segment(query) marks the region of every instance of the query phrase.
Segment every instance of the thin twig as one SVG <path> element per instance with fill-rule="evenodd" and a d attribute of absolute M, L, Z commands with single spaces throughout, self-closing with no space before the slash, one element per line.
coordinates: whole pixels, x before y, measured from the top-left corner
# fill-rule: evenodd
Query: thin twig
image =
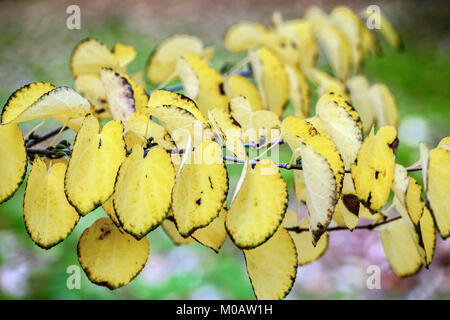
<path fill-rule="evenodd" d="M 391 219 L 387 219 L 383 221 L 377 223 L 365 225 L 356 226 L 353 230 L 372 230 L 380 226 L 399 219 L 401 218 L 401 216 L 397 216 L 397 217 Z M 309 231 L 309 228 L 302 228 L 295 226 L 297 227 L 290 227 L 286 228 L 286 230 L 298 233 Z M 346 227 L 336 226 L 338 227 L 331 227 L 326 229 L 326 232 L 337 231 L 348 230 L 350 230 Z"/>
<path fill-rule="evenodd" d="M 30 154 L 37 154 L 49 156 L 55 156 L 59 152 L 63 152 L 67 155 L 71 155 L 72 150 L 68 149 L 41 149 L 27 148 L 27 152 Z M 275 163 L 279 168 L 289 170 L 302 170 L 302 165 L 294 165 L 287 163 Z M 244 159 L 237 158 L 230 156 L 222 155 L 223 160 L 235 163 L 239 163 L 244 164 L 246 160 Z M 172 149 L 167 151 L 173 154 L 183 154 L 185 150 L 181 149 Z M 253 168 L 261 159 L 254 159 L 249 161 Z M 419 171 L 423 169 L 420 167 L 415 167 L 406 170 L 409 172 L 414 171 Z M 350 170 L 345 170 L 346 173 L 350 173 Z M 131 153 L 130 149 L 127 154 Z M 144 151 L 148 153 L 148 149 Z"/>
<path fill-rule="evenodd" d="M 35 145 L 52 137 L 60 132 L 63 127 L 64 126 L 61 126 L 41 136 L 38 136 L 35 138 L 30 139 L 26 141 L 26 147 L 29 148 L 33 147 Z M 66 127 L 62 130 L 64 131 L 68 129 L 68 127 Z"/>
<path fill-rule="evenodd" d="M 51 157 L 52 156 L 56 156 L 57 153 L 63 153 L 69 156 L 72 154 L 72 150 L 68 149 L 52 149 L 54 148 L 48 149 L 43 149 L 31 148 L 27 148 L 27 153 L 31 155 L 37 154 L 38 155 L 43 155 Z"/>

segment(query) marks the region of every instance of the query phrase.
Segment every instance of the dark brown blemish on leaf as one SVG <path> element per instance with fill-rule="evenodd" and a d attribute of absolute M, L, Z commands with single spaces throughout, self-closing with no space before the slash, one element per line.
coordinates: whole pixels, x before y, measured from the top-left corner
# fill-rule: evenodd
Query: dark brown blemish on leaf
<path fill-rule="evenodd" d="M 356 195 L 351 194 L 347 194 L 343 196 L 343 202 L 347 209 L 351 212 L 356 215 L 359 215 L 360 204 L 359 200 Z"/>
<path fill-rule="evenodd" d="M 219 85 L 219 90 L 221 95 L 225 95 L 224 87 L 224 83 L 222 81 Z"/>
<path fill-rule="evenodd" d="M 208 175 L 208 181 L 209 179 L 210 186 L 212 190 L 214 189 L 213 186 L 211 179 L 210 175 L 209 177 Z"/>
<path fill-rule="evenodd" d="M 102 240 L 106 238 L 111 232 L 110 230 L 106 230 L 102 228 L 100 230 L 101 232 L 100 237 L 99 235 L 98 240 Z"/>
<path fill-rule="evenodd" d="M 200 198 L 196 200 L 196 203 L 199 207 L 201 204 L 201 198 Z"/>
<path fill-rule="evenodd" d="M 399 139 L 396 137 L 394 141 L 390 144 L 387 145 L 389 145 L 389 149 L 390 147 L 393 151 L 395 155 L 397 149 L 399 145 Z"/>

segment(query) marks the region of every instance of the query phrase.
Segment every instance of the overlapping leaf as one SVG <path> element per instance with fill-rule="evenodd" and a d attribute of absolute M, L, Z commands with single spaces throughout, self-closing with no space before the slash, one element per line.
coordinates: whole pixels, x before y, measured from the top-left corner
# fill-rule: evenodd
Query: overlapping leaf
<path fill-rule="evenodd" d="M 100 218 L 93 223 L 89 228 L 85 229 L 78 242 L 78 259 L 87 276 L 93 283 L 107 287 L 112 290 L 128 284 L 132 280 L 138 275 L 145 265 L 149 254 L 149 242 L 147 238 L 137 240 L 130 235 L 119 230 L 109 218 Z"/>
<path fill-rule="evenodd" d="M 260 245 L 269 239 L 275 232 L 283 220 L 286 210 L 288 199 L 288 195 L 285 182 L 281 177 L 277 166 L 270 160 L 265 159 L 256 164 L 253 170 L 249 168 L 243 172 L 244 179 L 229 209 L 226 219 L 226 227 L 231 238 L 236 245 L 240 248 L 254 248 Z"/>
<path fill-rule="evenodd" d="M 247 270 L 256 298 L 263 300 L 277 300 L 282 299 L 290 292 L 295 280 L 297 272 L 297 253 L 294 242 L 288 232 L 282 226 L 278 230 L 267 242 L 256 248 L 248 250 L 244 250 L 244 254 L 246 262 Z"/>
<path fill-rule="evenodd" d="M 394 177 L 394 156 L 398 142 L 396 129 L 390 126 L 386 126 L 379 129 L 376 136 L 371 132 L 364 142 L 359 151 L 355 162 L 351 167 L 351 173 L 355 188 L 356 194 L 363 204 L 371 210 L 376 211 L 382 208 L 387 201 Z"/>
<path fill-rule="evenodd" d="M 222 152 L 221 148 L 217 143 L 210 141 L 203 141 L 194 151 L 190 157 L 188 162 L 182 166 L 181 171 L 176 178 L 172 196 L 172 206 L 173 214 L 177 228 L 182 236 L 186 237 L 192 234 L 196 230 L 206 226 L 212 222 L 217 216 L 222 208 L 228 192 L 228 175 L 222 157 Z"/>
<path fill-rule="evenodd" d="M 64 178 L 67 165 L 66 160 L 60 161 L 54 164 L 50 162 L 49 168 L 46 163 L 36 156 L 32 169 L 28 178 L 27 185 L 25 192 L 23 208 L 25 225 L 28 232 L 33 241 L 39 246 L 45 249 L 49 249 L 68 237 L 79 220 L 79 216 L 77 212 L 69 203 L 66 198 L 64 191 Z"/>
<path fill-rule="evenodd" d="M 191 53 L 199 55 L 203 54 L 204 48 L 202 41 L 196 37 L 191 35 L 179 34 L 167 38 L 156 46 L 149 58 L 146 67 L 146 75 L 149 82 L 154 83 L 160 83 L 169 79 L 176 71 L 176 67 L 177 61 L 180 56 L 186 55 Z"/>
<path fill-rule="evenodd" d="M 96 117 L 89 115 L 85 119 L 77 136 L 74 143 L 72 155 L 69 162 L 65 178 L 65 190 L 68 200 L 77 210 L 81 215 L 85 215 L 97 207 L 107 201 L 112 194 L 114 189 L 114 185 L 118 169 L 124 158 L 126 153 L 123 137 L 123 124 L 119 121 L 114 120 L 108 122 L 100 133 L 100 125 Z"/>
<path fill-rule="evenodd" d="M 152 147 L 145 155 L 143 147 L 139 145 L 135 145 L 130 155 L 125 159 L 120 167 L 116 180 L 113 198 L 114 210 L 120 223 L 124 230 L 134 236 L 135 238 L 140 239 L 158 226 L 167 216 L 171 203 L 172 188 L 174 183 L 175 173 L 170 156 L 164 149 L 158 146 Z"/>
<path fill-rule="evenodd" d="M 282 62 L 269 50 L 265 48 L 262 48 L 250 51 L 249 56 L 251 65 L 255 80 L 256 80 L 262 99 L 265 108 L 274 112 L 279 118 L 283 115 L 289 96 L 289 78 L 286 71 L 283 66 Z"/>
<path fill-rule="evenodd" d="M 0 166 L 3 170 L 0 170 L 0 204 L 12 197 L 20 186 L 25 177 L 27 166 L 27 155 L 23 137 L 18 125 L 14 123 L 4 125 L 0 125 Z"/>
<path fill-rule="evenodd" d="M 226 110 L 228 107 L 228 98 L 225 93 L 223 79 L 219 72 L 210 66 L 206 60 L 200 56 L 195 54 L 188 54 L 177 59 L 176 71 L 183 83 L 184 90 L 186 95 L 197 103 L 199 109 L 204 116 L 207 117 L 209 109 L 216 107 Z"/>

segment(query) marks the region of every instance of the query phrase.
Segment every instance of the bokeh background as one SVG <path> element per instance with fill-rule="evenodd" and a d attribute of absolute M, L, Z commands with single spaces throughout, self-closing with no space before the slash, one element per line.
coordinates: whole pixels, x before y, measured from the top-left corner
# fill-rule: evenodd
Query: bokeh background
<path fill-rule="evenodd" d="M 230 2 L 224 0 L 106 1 L 2 1 L 0 3 L 0 106 L 4 105 L 9 95 L 24 84 L 34 81 L 49 81 L 57 85 L 74 86 L 69 66 L 71 51 L 80 40 L 86 37 L 95 37 L 111 47 L 117 42 L 133 45 L 137 51 L 137 57 L 129 67 L 130 74 L 143 69 L 149 54 L 157 42 L 174 33 L 189 33 L 199 36 L 205 44 L 215 46 L 216 52 L 212 65 L 219 67 L 225 63 L 239 61 L 244 56 L 228 54 L 222 44 L 224 32 L 229 25 L 241 20 L 258 21 L 269 24 L 274 10 L 280 10 L 286 19 L 300 17 L 309 5 L 317 5 L 328 11 L 337 4 L 346 4 L 358 11 L 377 3 L 398 29 L 406 44 L 406 49 L 402 54 L 384 46 L 384 56 L 369 59 L 363 69 L 371 82 L 381 81 L 387 84 L 398 101 L 401 120 L 399 130 L 400 146 L 397 155 L 398 162 L 407 166 L 418 160 L 418 142 L 423 141 L 430 147 L 435 146 L 442 137 L 450 135 L 449 109 L 450 105 L 450 6 L 448 1 L 315 1 L 292 0 L 272 1 L 243 0 Z M 140 275 L 127 286 L 114 291 L 91 284 L 83 273 L 80 290 L 70 290 L 66 288 L 67 266 L 78 265 L 76 250 L 77 241 L 83 230 L 104 213 L 101 208 L 82 219 L 73 232 L 62 244 L 48 251 L 43 250 L 34 245 L 27 234 L 23 223 L 22 208 L 24 184 L 13 198 L 0 206 L 0 299 L 254 299 L 242 254 L 228 239 L 218 255 L 199 244 L 175 247 L 160 228 L 150 234 L 150 255 L 148 263 Z M 409 279 L 400 279 L 393 274 L 384 256 L 377 232 L 360 231 L 340 232 L 330 233 L 330 247 L 322 259 L 298 270 L 298 277 L 288 299 L 321 298 L 329 299 L 398 298 L 446 299 L 450 297 L 450 241 L 438 240 L 435 259 L 429 268 Z M 381 290 L 369 290 L 366 286 L 366 268 L 374 263 L 382 269 Z M 66 26 L 66 7 L 77 3 L 81 9 L 81 30 L 68 30 Z M 236 182 L 240 167 L 230 166 L 232 183 Z M 292 172 L 283 172 L 284 176 L 292 191 Z M 27 132 L 37 123 L 32 122 L 21 125 L 23 132 Z M 422 180 L 420 174 L 414 174 L 415 179 Z M 290 206 L 295 208 L 295 202 L 291 200 Z M 56 126 L 50 120 L 48 126 Z M 291 192 L 290 200 L 296 196 Z"/>

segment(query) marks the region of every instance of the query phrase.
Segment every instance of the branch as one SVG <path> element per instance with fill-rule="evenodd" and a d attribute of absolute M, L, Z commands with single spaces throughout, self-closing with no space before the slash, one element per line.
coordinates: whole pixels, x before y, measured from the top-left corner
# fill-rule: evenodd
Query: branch
<path fill-rule="evenodd" d="M 62 130 L 64 131 L 68 129 L 68 127 L 66 127 L 63 129 L 63 127 L 61 126 L 41 136 L 34 135 L 32 136 L 33 138 L 28 139 L 25 143 L 26 147 L 29 148 L 33 147 L 35 145 L 52 137 L 59 133 Z"/>
<path fill-rule="evenodd" d="M 27 148 L 27 153 L 32 155 L 36 154 L 50 157 L 63 156 L 61 153 L 63 153 L 68 156 L 70 156 L 73 150 L 69 149 L 55 149 L 51 148 L 47 149 L 41 149 Z M 289 163 L 275 163 L 279 168 L 287 170 L 302 170 L 302 166 L 293 164 L 289 165 Z M 222 157 L 225 161 L 244 164 L 246 160 L 230 156 L 223 155 Z M 181 149 L 169 149 L 168 152 L 172 154 L 183 154 L 185 150 Z M 408 172 L 421 171 L 423 167 L 415 167 L 407 169 Z M 249 161 L 253 168 L 261 159 L 254 159 Z M 131 154 L 131 150 L 127 150 L 127 154 Z M 345 170 L 345 173 L 350 173 L 350 170 Z M 145 149 L 145 154 L 147 153 L 149 149 Z"/>
<path fill-rule="evenodd" d="M 72 154 L 72 150 L 68 149 L 55 149 L 53 148 L 43 149 L 27 148 L 27 154 L 32 155 L 43 155 L 52 158 L 65 155 L 69 156 Z"/>
<path fill-rule="evenodd" d="M 353 230 L 372 230 L 380 226 L 399 219 L 402 217 L 398 216 L 390 219 L 387 219 L 378 223 L 365 225 L 356 226 Z M 297 226 L 293 227 L 285 228 L 286 230 L 294 232 L 299 233 L 307 231 L 310 231 L 309 228 L 301 228 Z M 331 227 L 326 229 L 326 232 L 337 231 L 346 230 L 350 230 L 346 227 L 342 227 L 338 226 L 336 227 Z"/>

